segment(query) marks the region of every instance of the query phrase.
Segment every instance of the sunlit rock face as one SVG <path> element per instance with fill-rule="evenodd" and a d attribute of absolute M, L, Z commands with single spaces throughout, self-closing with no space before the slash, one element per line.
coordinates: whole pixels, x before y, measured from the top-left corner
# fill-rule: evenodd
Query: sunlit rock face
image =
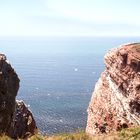
<path fill-rule="evenodd" d="M 18 76 L 10 64 L 7 60 L 5 55 L 4 54 L 0 54 L 0 134 L 4 133 L 10 136 L 15 138 L 20 137 L 25 137 L 25 133 L 27 132 L 30 133 L 31 127 L 30 129 L 28 128 L 32 126 L 32 129 L 31 134 L 33 134 L 36 128 L 36 125 L 31 113 L 25 105 L 19 105 L 19 102 L 15 102 L 17 101 L 15 100 L 19 87 L 19 80 Z M 26 114 L 30 114 L 30 120 L 32 120 L 28 126 L 27 123 L 28 125 L 28 120 Z M 18 107 L 20 106 L 24 106 L 24 111 L 23 111 Z M 17 128 L 19 131 L 14 132 Z M 18 115 L 20 113 L 23 115 Z M 21 125 L 22 123 L 22 128 L 20 127 Z M 24 115 L 24 119 L 22 118 Z M 35 125 L 30 125 L 33 124 Z M 20 134 L 19 132 L 20 130 Z M 17 111 L 18 110 L 20 111 Z"/>
<path fill-rule="evenodd" d="M 135 125 L 140 125 L 140 44 L 138 43 L 132 43 L 134 44 L 130 44 L 124 45 L 118 48 L 110 50 L 105 56 L 105 61 L 106 69 L 101 75 L 97 83 L 96 83 L 94 91 L 88 108 L 88 118 L 87 123 L 86 132 L 90 134 L 105 133 L 107 133 L 111 131 L 115 131 Z"/>

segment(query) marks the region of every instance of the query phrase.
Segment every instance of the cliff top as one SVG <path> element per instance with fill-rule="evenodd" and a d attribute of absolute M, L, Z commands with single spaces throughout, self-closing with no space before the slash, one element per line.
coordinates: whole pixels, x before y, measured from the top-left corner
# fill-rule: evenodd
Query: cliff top
<path fill-rule="evenodd" d="M 130 43 L 132 44 L 128 44 L 123 46 L 122 47 L 120 51 L 121 53 L 122 51 L 125 52 L 125 55 L 127 53 L 128 54 L 130 59 L 133 60 L 140 61 L 140 43 Z"/>
<path fill-rule="evenodd" d="M 6 56 L 4 54 L 0 53 L 0 61 L 3 60 L 5 61 L 6 60 Z"/>
<path fill-rule="evenodd" d="M 119 66 L 123 67 L 123 68 L 128 65 L 132 67 L 134 71 L 140 72 L 140 43 L 129 43 L 131 44 L 126 44 L 121 46 L 121 47 L 114 49 L 110 50 L 105 56 L 105 63 L 108 68 L 110 67 L 110 69 L 113 65 L 111 64 L 117 64 Z"/>

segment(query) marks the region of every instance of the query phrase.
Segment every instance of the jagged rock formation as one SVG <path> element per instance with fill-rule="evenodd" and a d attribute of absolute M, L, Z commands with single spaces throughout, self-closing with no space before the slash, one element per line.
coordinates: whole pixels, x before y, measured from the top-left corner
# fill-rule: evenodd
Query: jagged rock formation
<path fill-rule="evenodd" d="M 16 106 L 14 114 L 14 116 L 13 120 L 11 124 L 11 127 L 8 132 L 8 135 L 13 138 L 25 138 L 34 134 L 35 134 L 37 128 L 36 125 L 35 121 L 31 112 L 28 108 L 24 103 L 23 101 L 16 101 Z"/>
<path fill-rule="evenodd" d="M 116 49 L 114 49 L 108 52 L 105 56 L 105 63 L 106 67 L 105 71 L 101 74 L 101 76 L 95 86 L 95 87 L 88 109 L 88 118 L 87 123 L 86 132 L 90 134 L 105 133 L 107 133 L 111 131 L 115 131 L 128 127 L 135 125 L 140 125 L 140 44 L 138 43 L 132 43 L 134 44 L 130 44 L 124 45 Z"/>
<path fill-rule="evenodd" d="M 28 135 L 30 134 L 30 135 L 34 134 L 36 129 L 36 125 L 33 117 L 31 112 L 28 109 L 23 102 L 20 102 L 15 100 L 19 87 L 19 80 L 18 76 L 7 60 L 5 55 L 4 54 L 0 54 L 0 134 L 4 133 L 9 136 L 13 138 L 24 138 Z"/>

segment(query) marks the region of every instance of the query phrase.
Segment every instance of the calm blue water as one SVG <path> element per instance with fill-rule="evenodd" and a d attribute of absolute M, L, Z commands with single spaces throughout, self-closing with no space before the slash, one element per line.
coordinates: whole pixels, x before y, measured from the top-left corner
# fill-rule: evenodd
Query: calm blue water
<path fill-rule="evenodd" d="M 70 132 L 74 131 L 78 129 L 84 129 L 86 125 L 87 112 L 86 112 L 91 96 L 94 86 L 104 68 L 103 59 L 104 54 L 106 53 L 109 48 L 115 47 L 123 43 L 132 42 L 139 42 L 140 38 L 135 38 L 57 38 L 37 39 L 0 39 L 0 52 L 5 53 L 18 74 L 21 80 L 20 85 L 20 89 L 17 98 L 24 100 L 26 104 L 30 105 L 30 108 L 32 111 L 36 120 L 38 127 L 41 131 L 41 132 L 51 134 L 53 133 Z"/>

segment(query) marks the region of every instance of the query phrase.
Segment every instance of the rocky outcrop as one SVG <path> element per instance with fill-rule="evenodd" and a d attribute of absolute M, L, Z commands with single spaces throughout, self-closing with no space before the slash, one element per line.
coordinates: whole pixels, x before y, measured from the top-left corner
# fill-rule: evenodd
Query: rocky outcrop
<path fill-rule="evenodd" d="M 25 138 L 34 134 L 35 134 L 37 127 L 36 129 L 36 124 L 32 114 L 30 110 L 28 108 L 24 103 L 23 101 L 16 101 L 16 106 L 14 114 L 14 116 L 13 120 L 11 124 L 11 128 L 9 130 L 8 134 L 13 138 Z"/>
<path fill-rule="evenodd" d="M 105 71 L 101 74 L 101 76 L 95 86 L 95 87 L 88 109 L 88 118 L 87 123 L 86 132 L 90 134 L 105 133 L 107 133 L 111 131 L 115 131 L 135 125 L 140 125 L 140 44 L 138 43 L 132 43 L 134 44 L 130 44 L 124 45 L 116 49 L 113 49 L 108 52 L 105 56 L 105 63 L 106 67 Z"/>
<path fill-rule="evenodd" d="M 34 134 L 36 129 L 36 125 L 33 117 L 31 112 L 28 109 L 23 102 L 20 102 L 15 100 L 19 87 L 19 80 L 18 76 L 7 60 L 5 55 L 4 54 L 0 54 L 0 134 L 4 133 L 9 136 L 16 139 L 17 137 L 20 138 L 24 138 L 28 135 L 30 135 Z"/>

